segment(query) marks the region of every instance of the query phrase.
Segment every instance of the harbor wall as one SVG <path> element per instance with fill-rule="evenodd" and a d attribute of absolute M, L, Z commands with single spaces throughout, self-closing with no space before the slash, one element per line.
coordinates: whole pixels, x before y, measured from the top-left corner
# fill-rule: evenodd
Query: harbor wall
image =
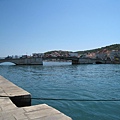
<path fill-rule="evenodd" d="M 32 106 L 30 106 L 31 104 L 31 94 L 28 92 L 17 86 L 3 77 L 1 75 L 0 77 L 0 120 L 71 120 L 73 119 L 68 116 L 67 116 L 63 113 L 62 113 L 54 108 L 45 104 L 36 105 Z"/>
<path fill-rule="evenodd" d="M 0 96 L 3 97 L 9 97 L 16 106 L 19 107 L 30 106 L 31 104 L 31 94 L 28 92 L 17 86 L 3 77 L 1 75 L 0 78 L 0 90 L 1 88 Z"/>

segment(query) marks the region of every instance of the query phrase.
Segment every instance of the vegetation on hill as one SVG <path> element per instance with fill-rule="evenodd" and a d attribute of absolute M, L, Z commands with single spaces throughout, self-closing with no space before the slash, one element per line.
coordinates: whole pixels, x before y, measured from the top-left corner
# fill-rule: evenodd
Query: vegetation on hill
<path fill-rule="evenodd" d="M 57 51 L 59 50 L 55 50 L 53 51 L 49 51 L 45 53 L 44 52 L 44 56 L 55 56 L 53 57 L 62 56 L 67 56 L 65 57 L 69 56 L 69 52 L 71 51 L 63 51 L 61 50 Z"/>
<path fill-rule="evenodd" d="M 57 50 L 53 50 L 55 51 L 50 51 L 43 53 L 46 54 L 53 54 L 51 53 L 59 52 L 61 54 L 67 53 L 71 51 L 67 51 Z"/>
<path fill-rule="evenodd" d="M 105 49 L 109 51 L 116 50 L 120 50 L 120 44 L 114 44 L 112 45 L 111 45 L 99 48 L 90 50 L 82 51 L 77 51 L 76 53 L 82 54 L 94 52 L 95 53 L 98 51 L 103 51 Z"/>
<path fill-rule="evenodd" d="M 79 51 L 74 52 L 80 54 L 93 53 L 91 52 L 96 53 L 98 51 L 102 51 L 106 49 L 106 50 L 110 51 L 115 50 L 120 50 L 120 44 L 114 44 L 112 45 L 111 45 L 99 48 L 90 50 L 80 51 Z M 69 53 L 70 52 L 72 51 L 67 51 L 57 50 L 53 50 L 55 51 L 50 51 L 43 53 L 46 55 L 54 54 L 55 53 L 60 53 L 58 54 L 63 56 Z"/>

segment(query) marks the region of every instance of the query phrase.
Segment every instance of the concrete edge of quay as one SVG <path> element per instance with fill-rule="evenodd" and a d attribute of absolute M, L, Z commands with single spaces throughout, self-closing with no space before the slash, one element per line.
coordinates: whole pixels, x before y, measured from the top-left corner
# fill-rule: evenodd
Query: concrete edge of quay
<path fill-rule="evenodd" d="M 42 104 L 31 106 L 31 94 L 28 92 L 17 86 L 11 82 L 0 75 L 0 120 L 33 120 L 71 120 L 73 119 L 69 117 L 52 107 L 45 104 Z"/>

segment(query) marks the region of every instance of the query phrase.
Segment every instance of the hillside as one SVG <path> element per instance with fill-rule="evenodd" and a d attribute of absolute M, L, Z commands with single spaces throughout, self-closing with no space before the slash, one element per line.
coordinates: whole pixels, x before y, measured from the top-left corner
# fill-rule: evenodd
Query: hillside
<path fill-rule="evenodd" d="M 120 44 L 114 44 L 112 45 L 111 45 L 99 48 L 90 50 L 82 51 L 76 51 L 75 53 L 81 54 L 92 53 L 96 53 L 96 52 L 105 50 L 105 49 L 109 51 L 116 50 L 120 50 Z M 54 54 L 60 56 L 66 56 L 72 51 L 67 51 L 57 50 L 53 50 L 55 51 L 50 51 L 43 53 L 46 55 L 50 55 Z"/>
<path fill-rule="evenodd" d="M 109 51 L 116 50 L 120 50 L 120 44 L 114 44 L 112 45 L 111 45 L 99 48 L 90 50 L 82 51 L 77 51 L 76 53 L 82 54 L 94 52 L 95 53 L 98 51 L 103 51 L 105 49 Z"/>

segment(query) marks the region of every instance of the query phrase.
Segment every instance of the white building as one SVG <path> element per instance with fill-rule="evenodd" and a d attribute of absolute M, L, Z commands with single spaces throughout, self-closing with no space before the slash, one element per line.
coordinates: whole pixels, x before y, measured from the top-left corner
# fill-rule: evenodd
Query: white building
<path fill-rule="evenodd" d="M 70 52 L 69 55 L 71 57 L 78 57 L 78 53 Z"/>

